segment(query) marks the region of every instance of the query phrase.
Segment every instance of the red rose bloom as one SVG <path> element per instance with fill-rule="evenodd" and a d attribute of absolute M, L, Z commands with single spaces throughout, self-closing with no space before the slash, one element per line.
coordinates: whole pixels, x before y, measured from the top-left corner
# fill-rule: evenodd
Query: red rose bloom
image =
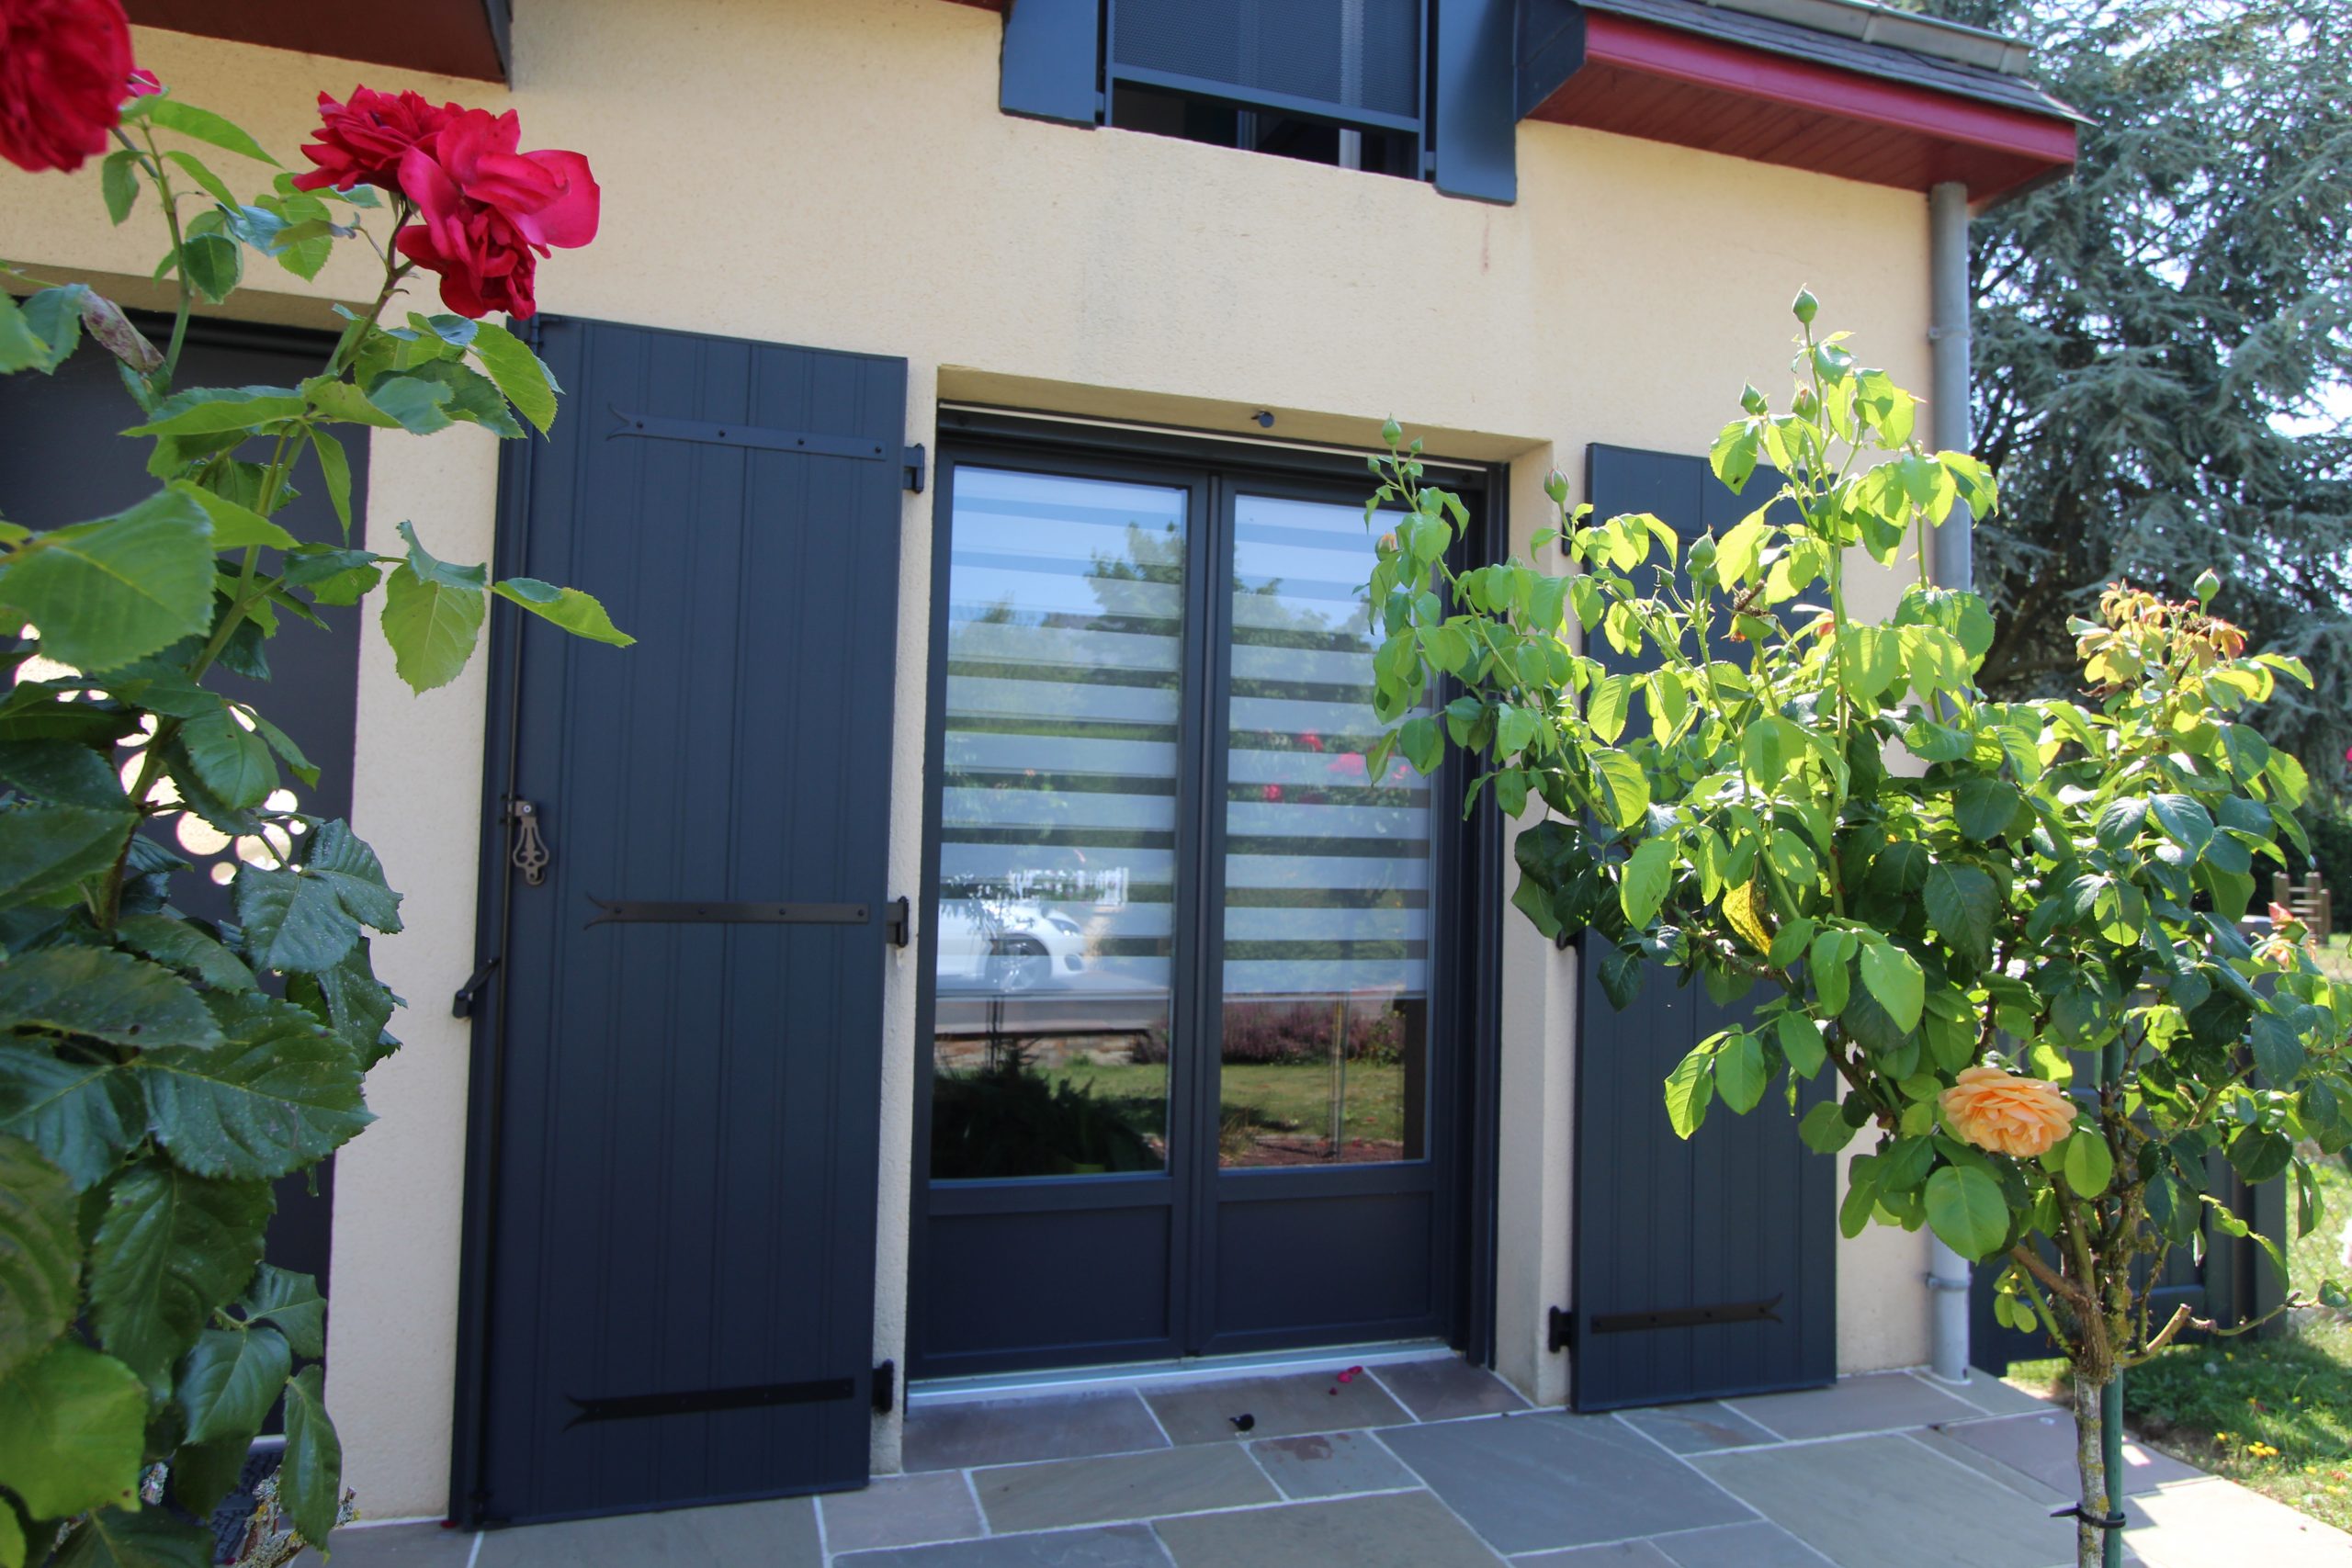
<path fill-rule="evenodd" d="M 360 184 L 396 188 L 401 158 L 414 146 L 431 147 L 434 137 L 458 108 L 453 105 L 437 107 L 412 90 L 390 95 L 357 85 L 347 103 L 338 103 L 322 91 L 318 98 L 322 125 L 302 150 L 317 167 L 294 177 L 296 187 L 311 191 L 329 186 L 345 189 Z"/>
<path fill-rule="evenodd" d="M 395 243 L 401 255 L 441 276 L 441 298 L 450 309 L 475 319 L 495 310 L 526 319 L 535 313 L 536 261 L 555 247 L 576 247 L 593 241 L 598 223 L 600 193 L 583 156 L 568 151 L 518 152 L 519 122 L 513 110 L 494 118 L 483 109 L 452 109 L 430 144 L 412 145 L 401 160 L 397 186 L 415 206 L 421 221 L 401 230 Z"/>
<path fill-rule="evenodd" d="M 109 132 L 117 126 L 133 63 L 129 26 L 119 0 L 0 0 L 0 156 L 28 171 L 72 170 L 106 147 Z"/>

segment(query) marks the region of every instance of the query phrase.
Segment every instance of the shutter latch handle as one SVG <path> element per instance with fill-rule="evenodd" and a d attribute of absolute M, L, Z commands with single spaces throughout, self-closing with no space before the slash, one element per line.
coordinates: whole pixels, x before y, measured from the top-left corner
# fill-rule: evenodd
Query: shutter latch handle
<path fill-rule="evenodd" d="M 503 820 L 510 828 L 510 863 L 521 873 L 526 883 L 534 886 L 542 885 L 551 857 L 538 829 L 537 807 L 526 799 L 512 798 Z"/>

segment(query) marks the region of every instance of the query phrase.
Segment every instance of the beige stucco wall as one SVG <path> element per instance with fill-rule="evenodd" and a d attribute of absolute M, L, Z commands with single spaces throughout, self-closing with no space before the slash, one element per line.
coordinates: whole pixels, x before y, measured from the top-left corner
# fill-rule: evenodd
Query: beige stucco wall
<path fill-rule="evenodd" d="M 999 18 L 937 0 L 545 0 L 517 6 L 514 91 L 141 29 L 138 53 L 187 99 L 229 111 L 292 160 L 317 90 L 364 82 L 521 111 L 526 144 L 586 152 L 604 186 L 604 234 L 544 265 L 538 298 L 548 311 L 907 356 L 910 439 L 930 441 L 940 394 L 1257 434 L 1251 413 L 1272 410 L 1277 436 L 1368 444 L 1391 412 L 1460 457 L 1513 460 L 1513 520 L 1522 544 L 1543 512 L 1540 479 L 1555 460 L 1579 476 L 1586 442 L 1702 452 L 1744 381 L 1783 385 L 1790 297 L 1809 284 L 1869 356 L 1917 389 L 1928 384 L 1927 222 L 1921 197 L 1551 125 L 1521 129 L 1519 204 L 1506 209 L 1442 198 L 1429 186 L 1133 134 L 1085 131 L 1004 117 L 996 110 Z M 329 1387 L 363 1508 L 380 1518 L 444 1509 L 455 1330 L 467 1033 L 441 1002 L 469 970 L 484 694 L 480 671 L 432 697 L 412 699 L 372 643 L 363 662 L 356 819 L 408 896 L 409 932 L 382 944 L 379 968 L 415 1005 L 394 1024 L 409 1046 L 370 1081 L 379 1121 L 344 1155 L 336 1187 L 334 1359 Z M 1516 919 L 1507 922 L 1498 1319 L 1503 1371 L 1546 1401 L 1565 1397 L 1566 1360 L 1541 1349 L 1544 1309 L 1568 1300 L 1572 964 Z M 492 443 L 378 435 L 368 500 L 371 535 L 411 516 L 439 555 L 483 559 L 494 517 Z M 107 226 L 92 172 L 72 179 L 0 170 L 0 254 L 74 276 L 143 276 L 160 247 L 149 225 Z M 1928 1345 L 1921 1239 L 1879 1231 L 1840 1250 L 1840 1357 L 1848 1370 L 1923 1361 Z M 876 1356 L 902 1359 L 916 970 L 900 955 L 888 976 Z M 891 886 L 917 887 L 931 500 L 910 495 L 904 515 Z M 351 249 L 311 289 L 271 269 L 241 313 L 327 322 L 322 300 L 373 292 L 368 256 Z M 895 1466 L 897 1428 L 880 1424 L 876 1463 Z"/>

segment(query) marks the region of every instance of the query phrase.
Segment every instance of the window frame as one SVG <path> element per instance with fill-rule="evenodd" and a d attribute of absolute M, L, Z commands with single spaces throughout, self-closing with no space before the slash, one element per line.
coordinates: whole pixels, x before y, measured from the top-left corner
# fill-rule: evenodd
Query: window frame
<path fill-rule="evenodd" d="M 1116 61 L 1118 17 L 1122 0 L 1100 0 L 1098 17 L 1098 123 L 1107 129 L 1125 129 L 1114 117 L 1118 88 L 1123 85 L 1219 105 L 1244 114 L 1270 113 L 1335 128 L 1343 132 L 1374 132 L 1409 139 L 1408 177 L 1425 184 L 1431 178 L 1431 69 L 1437 34 L 1433 0 L 1417 0 L 1415 108 L 1412 115 L 1334 104 L 1326 100 L 1249 87 L 1218 79 L 1148 67 L 1122 65 Z"/>

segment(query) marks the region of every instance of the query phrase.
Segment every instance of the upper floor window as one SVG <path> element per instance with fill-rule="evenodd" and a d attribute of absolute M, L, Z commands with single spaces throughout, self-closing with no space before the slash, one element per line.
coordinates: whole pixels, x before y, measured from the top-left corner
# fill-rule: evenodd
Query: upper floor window
<path fill-rule="evenodd" d="M 1428 11 L 1425 0 L 1104 0 L 1102 72 L 1109 125 L 1357 169 L 1416 177 L 1423 173 Z"/>
<path fill-rule="evenodd" d="M 1082 127 L 1112 126 L 1430 181 L 1446 194 L 1505 203 L 1516 199 L 1515 130 L 1522 106 L 1539 101 L 1582 61 L 1581 11 L 1572 0 L 1012 0 L 1004 22 L 1000 102 L 1006 112 Z"/>

